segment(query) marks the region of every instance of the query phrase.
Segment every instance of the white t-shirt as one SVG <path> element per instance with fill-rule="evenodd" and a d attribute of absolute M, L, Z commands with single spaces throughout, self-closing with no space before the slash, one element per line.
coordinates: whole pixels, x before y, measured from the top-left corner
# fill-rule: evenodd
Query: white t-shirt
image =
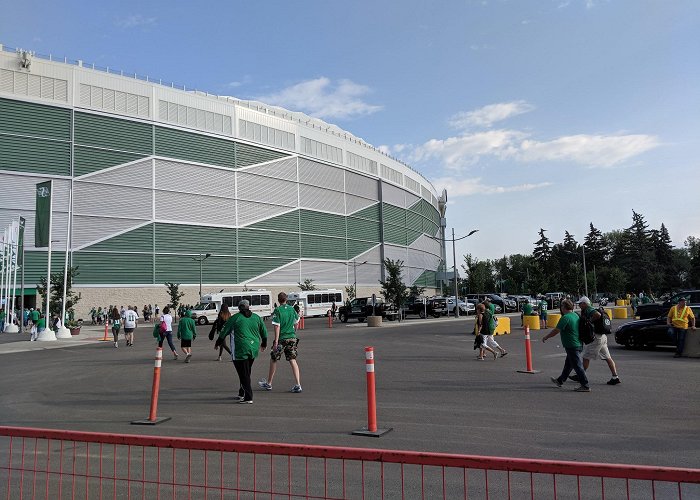
<path fill-rule="evenodd" d="M 160 322 L 165 321 L 166 327 L 166 331 L 172 331 L 172 316 L 169 314 L 165 314 L 160 317 Z"/>
<path fill-rule="evenodd" d="M 125 311 L 124 322 L 124 327 L 127 328 L 136 328 L 136 322 L 139 318 L 138 314 L 134 311 L 130 310 L 126 310 L 128 311 Z"/>

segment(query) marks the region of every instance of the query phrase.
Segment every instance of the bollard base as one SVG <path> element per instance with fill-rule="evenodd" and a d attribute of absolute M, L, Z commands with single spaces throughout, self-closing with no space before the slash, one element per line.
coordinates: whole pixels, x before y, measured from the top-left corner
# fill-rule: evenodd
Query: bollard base
<path fill-rule="evenodd" d="M 131 421 L 130 423 L 133 425 L 156 425 L 163 422 L 170 420 L 171 420 L 171 417 L 158 417 L 154 420 L 150 420 L 146 418 L 146 419 Z"/>
<path fill-rule="evenodd" d="M 541 373 L 541 371 L 539 370 L 516 370 L 517 373 L 525 373 L 532 374 Z"/>
<path fill-rule="evenodd" d="M 380 437 L 389 432 L 393 430 L 393 428 L 382 429 L 378 429 L 375 431 L 370 431 L 366 428 L 362 428 L 351 432 L 352 435 L 355 435 L 371 437 Z"/>

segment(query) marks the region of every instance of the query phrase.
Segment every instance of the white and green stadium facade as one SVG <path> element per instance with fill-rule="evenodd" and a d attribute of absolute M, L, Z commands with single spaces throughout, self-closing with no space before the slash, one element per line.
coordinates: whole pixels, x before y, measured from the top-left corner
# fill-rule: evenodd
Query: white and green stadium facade
<path fill-rule="evenodd" d="M 71 265 L 80 267 L 74 287 L 83 294 L 78 313 L 92 305 L 166 303 L 164 281 L 181 283 L 187 294 L 184 302 L 196 302 L 200 280 L 200 255 L 210 253 L 201 270 L 204 292 L 245 287 L 293 291 L 301 280 L 312 279 L 318 288 L 343 287 L 357 280 L 359 293 L 378 291 L 385 258 L 404 260 L 404 282 L 432 289 L 439 288 L 438 275 L 444 264 L 444 201 L 421 174 L 336 127 L 296 113 L 258 103 L 208 95 L 84 65 L 79 61 L 57 61 L 0 47 L 0 227 L 20 215 L 26 218 L 25 286 L 31 289 L 46 272 L 47 250 L 34 248 L 35 184 L 53 179 L 52 271 L 62 269 L 67 252 Z"/>

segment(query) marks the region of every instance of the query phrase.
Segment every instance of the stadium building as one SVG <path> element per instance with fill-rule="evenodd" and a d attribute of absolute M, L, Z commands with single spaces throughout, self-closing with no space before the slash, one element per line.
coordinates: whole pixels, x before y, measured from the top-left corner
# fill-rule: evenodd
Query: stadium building
<path fill-rule="evenodd" d="M 46 274 L 48 252 L 34 247 L 35 185 L 53 179 L 52 272 L 63 270 L 65 256 L 80 270 L 73 287 L 83 295 L 76 309 L 79 317 L 85 317 L 91 306 L 167 303 L 164 282 L 182 283 L 184 302 L 196 303 L 201 277 L 204 292 L 262 287 L 273 291 L 298 289 L 297 283 L 310 278 L 318 288 L 342 288 L 357 281 L 359 295 L 378 292 L 385 258 L 404 260 L 403 281 L 433 290 L 440 287 L 438 276 L 444 265 L 444 198 L 423 175 L 336 126 L 284 109 L 164 84 L 149 78 L 0 46 L 0 228 L 21 214 L 26 220 L 24 282 L 32 305 L 39 277 Z"/>

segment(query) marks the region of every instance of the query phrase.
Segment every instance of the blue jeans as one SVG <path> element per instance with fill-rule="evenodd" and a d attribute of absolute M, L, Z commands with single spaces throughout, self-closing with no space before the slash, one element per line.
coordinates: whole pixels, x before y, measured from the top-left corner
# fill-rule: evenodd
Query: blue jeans
<path fill-rule="evenodd" d="M 172 336 L 172 331 L 166 331 L 165 333 L 161 333 L 159 334 L 160 336 L 158 346 L 161 347 L 163 346 L 163 342 L 167 339 L 168 344 L 172 352 L 177 352 L 177 350 L 173 343 Z"/>
<path fill-rule="evenodd" d="M 577 347 L 575 348 L 565 348 L 566 354 L 566 358 L 563 370 L 558 380 L 562 383 L 566 381 L 572 370 L 575 371 L 581 385 L 588 388 L 588 381 L 585 370 L 583 369 L 582 356 L 583 347 Z"/>
<path fill-rule="evenodd" d="M 675 339 L 676 345 L 676 353 L 680 355 L 682 354 L 684 348 L 687 329 L 684 329 L 671 326 L 668 329 L 668 333 L 671 338 Z"/>

